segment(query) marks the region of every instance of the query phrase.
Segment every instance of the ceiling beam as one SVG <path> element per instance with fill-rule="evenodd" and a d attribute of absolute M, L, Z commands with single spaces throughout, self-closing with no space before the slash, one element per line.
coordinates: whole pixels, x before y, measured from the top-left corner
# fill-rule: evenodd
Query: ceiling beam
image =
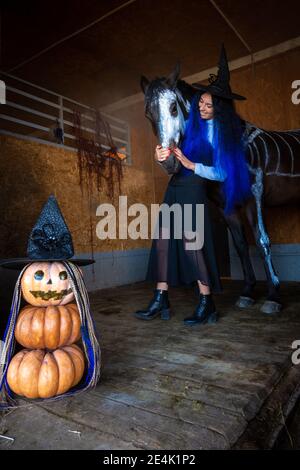
<path fill-rule="evenodd" d="M 126 2 L 103 15 L 87 25 L 81 28 L 67 36 L 57 41 L 45 48 L 39 52 L 28 58 L 8 70 L 9 73 L 13 72 L 44 54 L 50 50 L 83 32 L 97 24 L 108 17 L 112 15 L 118 11 L 137 1 L 138 0 L 130 0 Z"/>
<path fill-rule="evenodd" d="M 243 67 L 272 57 L 296 48 L 300 46 L 300 36 L 289 40 L 254 53 L 252 55 L 248 55 L 229 62 L 229 70 L 235 70 Z M 100 110 L 107 113 L 111 113 L 136 104 L 144 100 L 144 94 L 140 92 L 113 103 L 102 108 Z M 213 67 L 191 75 L 181 78 L 188 83 L 200 82 L 206 80 L 210 73 L 217 73 L 217 67 Z"/>
<path fill-rule="evenodd" d="M 216 3 L 214 0 L 209 0 L 212 5 L 218 12 L 226 22 L 246 48 L 249 52 L 251 54 L 253 53 L 252 49 L 233 24 L 230 20 Z"/>

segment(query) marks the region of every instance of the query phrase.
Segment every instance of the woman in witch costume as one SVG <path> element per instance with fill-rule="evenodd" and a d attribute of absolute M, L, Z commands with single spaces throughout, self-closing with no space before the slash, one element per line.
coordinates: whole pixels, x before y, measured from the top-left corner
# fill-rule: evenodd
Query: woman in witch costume
<path fill-rule="evenodd" d="M 95 386 L 100 376 L 100 348 L 91 315 L 88 296 L 79 267 L 95 262 L 89 259 L 75 259 L 71 235 L 54 196 L 50 196 L 41 213 L 39 218 L 30 235 L 27 250 L 27 258 L 1 261 L 2 267 L 21 270 L 14 291 L 11 310 L 6 329 L 0 367 L 0 408 L 15 406 L 14 394 L 29 398 L 46 399 L 56 399 L 74 394 Z M 13 356 L 16 340 L 25 348 Z M 22 296 L 28 304 L 20 310 Z M 77 343 L 80 338 L 84 351 L 84 355 Z"/>
<path fill-rule="evenodd" d="M 184 324 L 191 325 L 217 322 L 217 314 L 212 294 L 222 291 L 216 259 L 207 199 L 207 186 L 208 180 L 221 182 L 221 188 L 225 201 L 225 213 L 230 213 L 235 205 L 241 203 L 250 196 L 250 178 L 245 157 L 245 148 L 243 140 L 243 122 L 236 112 L 233 103 L 234 98 L 240 100 L 245 98 L 232 92 L 229 83 L 230 77 L 224 45 L 221 51 L 218 75 L 210 78 L 209 86 L 193 84 L 197 91 L 193 97 L 183 139 L 180 148 L 168 149 L 156 146 L 155 159 L 159 162 L 164 162 L 172 152 L 181 163 L 180 170 L 170 179 L 163 202 L 170 207 L 176 203 L 180 205 L 184 220 L 185 204 L 192 205 L 192 232 L 196 233 L 196 204 L 204 204 L 204 243 L 201 249 L 187 249 L 191 234 L 184 230 L 182 239 L 176 239 L 174 235 L 175 222 L 172 212 L 170 228 L 165 226 L 159 213 L 159 236 L 152 243 L 146 279 L 157 283 L 154 295 L 147 308 L 136 312 L 136 318 L 150 320 L 160 315 L 162 319 L 170 319 L 170 305 L 168 297 L 168 286 L 187 285 L 197 282 L 199 289 L 199 302 L 193 314 L 184 319 Z"/>

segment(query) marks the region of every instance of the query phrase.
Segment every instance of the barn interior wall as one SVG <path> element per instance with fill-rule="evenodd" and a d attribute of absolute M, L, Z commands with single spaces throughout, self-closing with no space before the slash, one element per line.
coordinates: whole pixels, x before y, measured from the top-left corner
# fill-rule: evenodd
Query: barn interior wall
<path fill-rule="evenodd" d="M 77 158 L 76 153 L 42 144 L 1 136 L 0 141 L 0 182 L 2 190 L 1 205 L 1 230 L 0 257 L 15 257 L 24 255 L 29 234 L 43 204 L 52 192 L 56 195 L 73 237 L 76 253 L 83 253 L 121 251 L 135 249 L 150 249 L 150 240 L 98 240 L 95 234 L 96 223 L 100 220 L 96 216 L 96 207 L 103 202 L 112 202 L 106 194 L 104 182 L 100 193 L 94 187 L 90 201 L 86 187 L 80 188 Z M 233 71 L 231 76 L 232 89 L 248 97 L 247 101 L 238 104 L 237 109 L 244 118 L 266 129 L 288 129 L 300 127 L 300 106 L 291 102 L 292 82 L 300 77 L 300 48 L 299 48 L 255 64 L 254 70 L 249 66 Z M 154 149 L 156 142 L 150 124 L 144 116 L 144 104 L 140 102 L 114 112 L 116 116 L 130 123 L 132 164 L 124 167 L 124 176 L 121 195 L 128 195 L 128 206 L 138 201 L 148 205 L 161 202 L 169 178 L 153 160 Z M 273 244 L 300 244 L 300 213 L 298 207 L 268 209 L 266 216 L 266 224 Z M 113 204 L 118 205 L 117 193 Z M 93 234 L 93 244 L 91 238 L 91 226 Z M 249 240 L 253 242 L 248 231 Z"/>

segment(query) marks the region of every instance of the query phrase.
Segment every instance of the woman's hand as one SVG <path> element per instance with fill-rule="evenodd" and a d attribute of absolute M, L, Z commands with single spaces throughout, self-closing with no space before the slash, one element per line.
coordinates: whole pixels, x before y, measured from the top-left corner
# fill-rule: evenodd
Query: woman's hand
<path fill-rule="evenodd" d="M 171 152 L 169 148 L 164 148 L 160 145 L 157 145 L 155 149 L 155 159 L 160 162 L 164 161 L 169 157 Z"/>
<path fill-rule="evenodd" d="M 172 152 L 176 157 L 182 164 L 184 167 L 193 171 L 195 170 L 195 163 L 189 160 L 182 152 L 178 147 L 174 147 L 173 151 Z"/>

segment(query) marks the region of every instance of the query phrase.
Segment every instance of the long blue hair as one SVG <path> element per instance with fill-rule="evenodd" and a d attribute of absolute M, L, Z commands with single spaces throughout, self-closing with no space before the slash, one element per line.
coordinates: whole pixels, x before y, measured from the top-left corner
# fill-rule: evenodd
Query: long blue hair
<path fill-rule="evenodd" d="M 251 187 L 250 176 L 246 161 L 245 151 L 246 143 L 243 138 L 243 133 L 242 120 L 236 112 L 232 100 L 224 99 L 212 96 L 214 112 L 213 139 L 213 158 L 211 163 L 207 162 L 205 157 L 209 152 L 210 145 L 207 138 L 207 130 L 208 126 L 206 120 L 202 119 L 199 112 L 199 100 L 202 93 L 198 91 L 193 98 L 181 146 L 183 153 L 190 159 L 195 162 L 201 162 L 206 165 L 212 165 L 226 172 L 227 177 L 222 183 L 222 189 L 225 202 L 225 214 L 231 213 L 236 205 L 240 205 L 251 196 Z"/>

